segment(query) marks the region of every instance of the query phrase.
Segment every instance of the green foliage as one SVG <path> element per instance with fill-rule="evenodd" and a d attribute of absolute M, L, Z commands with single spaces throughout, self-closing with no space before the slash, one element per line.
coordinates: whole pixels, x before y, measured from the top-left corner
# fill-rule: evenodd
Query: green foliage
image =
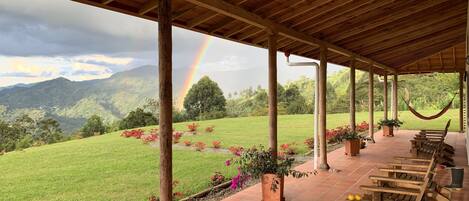
<path fill-rule="evenodd" d="M 28 135 L 30 134 L 26 135 L 16 143 L 16 150 L 21 150 L 31 147 L 33 143 L 33 139 L 32 135 Z"/>
<path fill-rule="evenodd" d="M 378 129 L 380 129 L 384 126 L 393 127 L 400 127 L 403 123 L 402 121 L 393 119 L 383 119 L 378 122 Z"/>
<path fill-rule="evenodd" d="M 100 116 L 96 115 L 92 115 L 83 126 L 81 130 L 83 138 L 84 137 L 89 137 L 95 135 L 96 133 L 100 135 L 105 133 L 106 129 Z"/>
<path fill-rule="evenodd" d="M 58 142 L 62 139 L 63 135 L 62 131 L 59 124 L 56 120 L 49 118 L 41 120 L 40 120 L 37 125 L 38 130 L 35 137 L 36 138 L 35 140 L 43 142 L 46 144 L 49 144 Z"/>
<path fill-rule="evenodd" d="M 201 78 L 197 83 L 192 86 L 187 94 L 184 99 L 184 107 L 186 111 L 187 115 L 189 119 L 196 119 L 198 118 L 203 119 L 216 118 L 220 118 L 225 116 L 226 108 L 226 100 L 221 89 L 219 88 L 217 83 L 213 81 L 207 76 Z"/>
<path fill-rule="evenodd" d="M 347 132 L 341 136 L 341 140 L 351 140 L 360 139 L 360 135 L 358 135 L 358 133 L 351 131 L 349 132 Z"/>
<path fill-rule="evenodd" d="M 119 125 L 119 129 L 121 130 L 147 126 L 152 125 L 157 125 L 158 121 L 157 120 L 153 115 L 153 114 L 149 112 L 145 112 L 143 109 L 139 108 L 138 107 L 135 111 L 131 111 L 124 119 L 122 119 Z"/>

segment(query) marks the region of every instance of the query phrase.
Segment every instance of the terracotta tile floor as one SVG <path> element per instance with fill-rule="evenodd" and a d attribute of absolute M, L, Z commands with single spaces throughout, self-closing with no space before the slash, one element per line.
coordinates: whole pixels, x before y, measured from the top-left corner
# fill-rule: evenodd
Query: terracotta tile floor
<path fill-rule="evenodd" d="M 329 166 L 338 171 L 320 171 L 318 175 L 302 179 L 287 178 L 285 181 L 285 196 L 287 201 L 344 201 L 349 193 L 360 194 L 365 193 L 359 189 L 359 185 L 371 183 L 367 177 L 371 174 L 375 175 L 379 173 L 376 168 L 382 167 L 384 163 L 391 161 L 393 156 L 409 156 L 410 141 L 409 140 L 417 131 L 399 130 L 394 137 L 383 137 L 379 131 L 376 135 L 376 144 L 370 144 L 366 149 L 362 149 L 359 156 L 355 157 L 348 157 L 344 155 L 344 147 L 328 153 Z M 458 192 L 454 192 L 452 200 L 459 201 L 469 201 L 469 166 L 467 166 L 467 161 L 464 134 L 456 133 L 449 133 L 446 142 L 452 145 L 456 148 L 456 153 L 454 157 L 457 165 L 465 168 L 464 189 Z M 241 191 L 228 198 L 223 201 L 261 201 L 260 185 L 258 184 Z M 450 182 L 449 172 L 445 170 L 438 172 L 437 181 L 442 184 L 446 184 Z M 313 166 L 312 160 L 297 167 L 298 170 L 307 171 L 311 171 Z"/>

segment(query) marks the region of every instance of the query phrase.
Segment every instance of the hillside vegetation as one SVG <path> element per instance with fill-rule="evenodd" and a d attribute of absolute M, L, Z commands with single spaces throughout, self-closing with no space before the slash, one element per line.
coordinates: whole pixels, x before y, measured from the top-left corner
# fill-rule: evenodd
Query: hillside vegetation
<path fill-rule="evenodd" d="M 22 151 L 16 151 L 0 156 L 0 180 L 2 184 L 0 191 L 0 200 L 13 201 L 33 200 L 37 201 L 80 200 L 93 200 L 97 201 L 114 200 L 139 201 L 146 200 L 149 196 L 158 194 L 158 149 L 151 145 L 142 144 L 141 140 L 120 137 L 120 131 L 109 134 L 26 149 Z M 183 136 L 180 144 L 174 147 L 174 179 L 180 182 L 174 191 L 188 195 L 199 191 L 209 186 L 210 176 L 217 170 L 229 178 L 236 172 L 224 166 L 224 161 L 233 156 L 225 152 L 215 152 L 207 150 L 197 152 L 181 145 L 183 141 L 204 142 L 209 146 L 215 140 L 220 141 L 223 148 L 237 145 L 247 147 L 260 144 L 266 145 L 268 141 L 268 117 L 246 117 L 244 118 L 228 118 L 215 120 L 196 122 L 201 130 L 199 134 Z M 303 143 L 306 138 L 312 136 L 313 115 L 286 115 L 279 117 L 279 144 L 286 143 L 296 143 L 300 152 L 304 153 L 307 149 Z M 447 114 L 437 120 L 429 121 L 422 121 L 417 119 L 408 112 L 400 112 L 400 119 L 404 121 L 403 129 L 430 128 L 442 128 L 448 118 L 454 119 L 450 130 L 458 130 L 457 119 L 458 110 L 450 110 Z M 348 123 L 349 113 L 328 115 L 328 128 L 344 125 Z M 189 122 L 175 124 L 176 130 L 186 130 Z M 367 112 L 357 113 L 357 121 L 367 120 Z M 213 133 L 206 133 L 202 130 L 208 126 L 215 126 Z M 376 119 L 380 118 L 382 113 L 376 112 Z M 424 111 L 424 113 L 431 114 L 436 111 Z M 155 127 L 146 127 L 146 131 Z"/>

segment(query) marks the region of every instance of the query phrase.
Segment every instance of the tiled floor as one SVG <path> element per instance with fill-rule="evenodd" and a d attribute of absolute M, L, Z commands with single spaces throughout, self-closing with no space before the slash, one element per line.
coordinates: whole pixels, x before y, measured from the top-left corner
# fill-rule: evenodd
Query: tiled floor
<path fill-rule="evenodd" d="M 407 156 L 411 154 L 409 152 L 410 144 L 409 140 L 417 131 L 411 131 L 399 130 L 394 137 L 382 137 L 380 133 L 376 134 L 376 144 L 370 144 L 366 149 L 362 149 L 359 156 L 355 157 L 348 157 L 344 155 L 344 147 L 328 153 L 329 166 L 337 171 L 320 171 L 318 175 L 302 179 L 287 178 L 285 181 L 285 196 L 287 201 L 341 201 L 346 200 L 346 196 L 351 193 L 356 194 L 363 194 L 364 192 L 359 189 L 359 185 L 371 183 L 368 178 L 370 174 L 374 175 L 379 174 L 376 167 L 382 167 L 384 163 L 391 161 L 393 156 Z M 467 161 L 464 134 L 456 133 L 449 133 L 446 142 L 452 145 L 456 148 L 456 153 L 454 159 L 457 165 L 465 168 L 464 189 L 458 192 L 454 192 L 452 200 L 459 201 L 465 201 L 469 200 L 469 166 L 467 166 Z M 223 200 L 225 201 L 261 201 L 260 187 L 259 184 L 248 188 Z M 438 173 L 437 181 L 443 184 L 447 184 L 450 179 L 447 171 L 443 170 Z M 307 171 L 311 171 L 313 166 L 313 162 L 308 162 L 297 167 L 298 170 Z"/>

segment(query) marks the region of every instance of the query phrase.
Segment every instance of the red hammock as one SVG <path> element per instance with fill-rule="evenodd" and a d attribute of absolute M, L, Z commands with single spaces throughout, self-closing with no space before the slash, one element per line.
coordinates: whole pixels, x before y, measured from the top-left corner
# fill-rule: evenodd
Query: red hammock
<path fill-rule="evenodd" d="M 404 102 L 407 106 L 410 111 L 411 112 L 416 116 L 421 119 L 426 120 L 432 120 L 440 117 L 448 111 L 452 104 L 455 98 L 457 93 L 456 93 L 448 104 L 438 113 L 434 115 L 430 116 L 425 116 L 416 111 L 415 109 L 410 106 L 409 101 L 407 101 L 403 98 L 402 98 Z"/>

